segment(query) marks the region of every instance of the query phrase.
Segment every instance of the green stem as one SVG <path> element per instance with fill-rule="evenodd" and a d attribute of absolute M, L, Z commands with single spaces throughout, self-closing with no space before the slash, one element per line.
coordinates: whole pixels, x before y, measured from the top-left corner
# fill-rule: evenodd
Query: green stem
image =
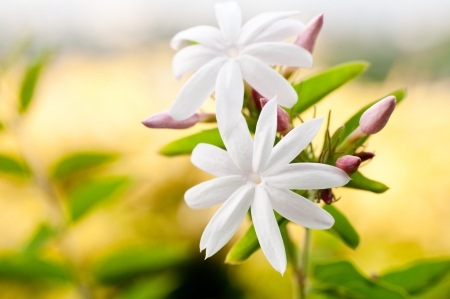
<path fill-rule="evenodd" d="M 308 272 L 309 258 L 311 244 L 311 231 L 309 228 L 305 228 L 305 232 L 303 242 L 303 250 L 301 256 L 300 273 L 301 273 L 299 281 L 300 292 L 299 297 L 301 299 L 305 299 L 306 297 L 306 292 L 307 276 Z"/>

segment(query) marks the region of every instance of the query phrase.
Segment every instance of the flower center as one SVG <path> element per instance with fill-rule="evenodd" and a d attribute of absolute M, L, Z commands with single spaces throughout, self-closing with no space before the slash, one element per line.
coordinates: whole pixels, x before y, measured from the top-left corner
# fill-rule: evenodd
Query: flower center
<path fill-rule="evenodd" d="M 252 182 L 256 184 L 260 184 L 262 181 L 261 177 L 256 173 L 250 173 L 248 176 L 249 180 Z"/>
<path fill-rule="evenodd" d="M 229 58 L 236 58 L 239 54 L 239 50 L 237 46 L 236 45 L 232 45 L 227 48 L 226 53 Z"/>

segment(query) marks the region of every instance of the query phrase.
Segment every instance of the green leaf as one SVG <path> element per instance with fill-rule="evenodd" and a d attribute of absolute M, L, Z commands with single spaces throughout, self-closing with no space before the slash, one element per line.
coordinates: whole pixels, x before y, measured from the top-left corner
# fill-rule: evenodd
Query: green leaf
<path fill-rule="evenodd" d="M 150 274 L 173 267 L 180 265 L 190 258 L 190 248 L 184 243 L 163 244 L 143 245 L 123 248 L 115 251 L 107 255 L 95 262 L 92 268 L 92 273 L 98 282 L 105 284 L 114 284 L 128 281 L 137 277 Z"/>
<path fill-rule="evenodd" d="M 344 127 L 344 131 L 340 139 L 340 144 L 344 141 L 346 137 L 350 135 L 359 125 L 359 122 L 360 118 L 365 111 L 373 105 L 382 99 L 390 95 L 392 95 L 396 97 L 396 101 L 397 105 L 401 102 L 403 101 L 407 94 L 407 93 L 406 89 L 399 89 L 367 105 L 355 114 L 345 123 Z M 358 143 L 361 144 L 370 136 L 366 136 L 366 137 Z"/>
<path fill-rule="evenodd" d="M 27 175 L 30 173 L 29 169 L 25 164 L 24 162 L 15 157 L 3 154 L 0 154 L 0 173 L 22 177 Z"/>
<path fill-rule="evenodd" d="M 355 249 L 358 247 L 360 239 L 358 234 L 344 214 L 338 210 L 335 206 L 331 205 L 324 205 L 324 209 L 332 215 L 335 220 L 333 227 L 325 231 L 333 234 L 341 240 L 348 246 L 353 249 Z"/>
<path fill-rule="evenodd" d="M 196 146 L 200 143 L 208 143 L 219 147 L 225 149 L 224 144 L 222 140 L 218 128 L 206 130 L 200 132 L 180 139 L 172 142 L 163 147 L 159 152 L 161 154 L 167 156 L 175 156 L 179 155 L 190 154 Z"/>
<path fill-rule="evenodd" d="M 343 187 L 368 191 L 376 193 L 382 193 L 388 190 L 390 188 L 388 187 L 382 183 L 369 179 L 364 176 L 359 172 L 357 172 L 349 177 L 353 178 Z"/>
<path fill-rule="evenodd" d="M 305 79 L 301 82 L 293 85 L 298 95 L 298 101 L 291 111 L 296 114 L 300 114 L 317 103 L 326 96 L 341 86 L 362 74 L 367 68 L 369 64 L 367 62 L 359 61 L 355 61 L 339 65 L 309 77 Z"/>
<path fill-rule="evenodd" d="M 38 251 L 48 240 L 54 236 L 56 232 L 51 228 L 49 224 L 45 223 L 42 223 L 36 230 L 33 234 L 32 238 L 29 240 L 27 244 L 23 247 L 23 251 L 28 253 Z"/>
<path fill-rule="evenodd" d="M 117 193 L 119 191 L 129 184 L 130 180 L 128 177 L 122 176 L 120 177 L 112 177 L 96 179 L 81 183 L 69 192 L 68 197 L 68 203 L 70 215 L 72 220 L 75 221 L 79 219 L 89 211 L 100 203 L 113 198 Z"/>
<path fill-rule="evenodd" d="M 50 56 L 50 52 L 42 53 L 28 66 L 22 81 L 19 98 L 19 112 L 24 113 L 28 108 L 33 98 L 37 83 L 43 69 L 47 64 L 49 60 Z"/>
<path fill-rule="evenodd" d="M 117 299 L 159 299 L 167 297 L 173 291 L 178 287 L 178 283 L 177 279 L 173 275 L 167 274 L 163 274 L 158 276 L 143 280 L 136 283 L 121 294 L 119 295 Z"/>
<path fill-rule="evenodd" d="M 0 131 L 3 131 L 5 128 L 4 124 L 1 122 L 0 123 Z"/>
<path fill-rule="evenodd" d="M 54 165 L 51 170 L 51 175 L 52 179 L 57 180 L 65 180 L 80 173 L 105 165 L 114 161 L 118 158 L 118 155 L 114 153 L 103 152 L 89 151 L 80 152 L 72 153 L 63 157 L 57 161 Z"/>
<path fill-rule="evenodd" d="M 417 261 L 405 267 L 398 269 L 388 271 L 380 276 L 381 280 L 400 287 L 406 290 L 409 294 L 413 295 L 430 290 L 437 285 L 450 274 L 450 261 L 449 257 L 444 259 L 434 259 Z"/>
<path fill-rule="evenodd" d="M 312 275 L 314 280 L 319 283 L 320 287 L 328 289 L 343 295 L 348 294 L 342 298 L 344 298 L 387 299 L 404 299 L 409 298 L 408 294 L 402 289 L 374 279 L 369 278 L 359 272 L 354 265 L 347 261 L 341 260 L 316 265 L 313 269 Z"/>
<path fill-rule="evenodd" d="M 72 280 L 69 270 L 62 264 L 52 261 L 42 259 L 33 255 L 23 254 L 14 254 L 12 255 L 0 256 L 0 278 L 16 280 L 25 282 L 49 280 L 63 282 Z"/>
<path fill-rule="evenodd" d="M 260 248 L 260 246 L 253 224 L 252 224 L 242 238 L 234 244 L 230 251 L 227 254 L 225 262 L 229 264 L 237 264 L 241 263 L 245 261 L 255 252 Z M 276 215 L 277 221 L 279 226 L 281 227 L 285 226 L 288 222 L 288 220 L 284 218 L 279 215 Z"/>

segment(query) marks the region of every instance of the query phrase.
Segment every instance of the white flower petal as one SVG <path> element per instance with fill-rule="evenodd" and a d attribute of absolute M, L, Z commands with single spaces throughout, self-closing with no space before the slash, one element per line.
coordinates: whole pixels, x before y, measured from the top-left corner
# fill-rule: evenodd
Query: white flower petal
<path fill-rule="evenodd" d="M 280 42 L 263 42 L 261 43 L 255 43 L 245 47 L 242 52 L 243 56 L 246 54 L 257 58 L 263 62 L 270 65 L 283 65 L 297 67 L 307 68 L 311 68 L 313 64 L 313 59 L 311 53 L 305 49 L 297 45 Z"/>
<path fill-rule="evenodd" d="M 262 250 L 269 262 L 276 270 L 282 274 L 286 271 L 286 255 L 284 245 L 278 225 L 267 193 L 264 187 L 258 186 L 255 190 L 255 196 L 251 208 L 251 212 L 255 230 Z"/>
<path fill-rule="evenodd" d="M 238 45 L 245 45 L 251 42 L 260 34 L 267 28 L 273 24 L 277 21 L 289 17 L 294 16 L 299 14 L 299 12 L 293 11 L 291 12 L 274 12 L 264 13 L 254 17 L 245 23 L 242 28 L 240 36 L 238 40 Z"/>
<path fill-rule="evenodd" d="M 217 57 L 209 62 L 198 70 L 194 75 L 192 75 L 180 91 L 177 97 L 173 103 L 169 111 L 171 117 L 176 120 L 183 120 L 194 114 L 214 91 L 217 76 L 221 68 L 226 61 L 226 59 L 222 57 Z"/>
<path fill-rule="evenodd" d="M 203 234 L 200 243 L 200 248 L 202 252 L 206 247 L 206 258 L 210 257 L 218 251 L 229 241 L 241 224 L 250 206 L 254 197 L 254 188 L 248 185 L 246 185 L 238 189 L 219 209 L 210 221 Z"/>
<path fill-rule="evenodd" d="M 241 11 L 239 6 L 236 2 L 232 1 L 221 3 L 215 3 L 216 17 L 223 36 L 225 40 L 228 44 L 236 42 L 239 36 L 241 26 L 242 22 L 242 16 Z"/>
<path fill-rule="evenodd" d="M 200 209 L 210 207 L 219 204 L 223 202 L 234 193 L 237 189 L 246 184 L 246 180 L 242 176 L 238 175 L 234 175 L 232 176 L 227 176 L 213 179 L 202 183 L 193 187 L 186 191 L 184 198 L 188 206 L 194 209 Z"/>
<path fill-rule="evenodd" d="M 273 147 L 275 138 L 277 126 L 277 102 L 276 97 L 271 100 L 264 106 L 258 119 L 255 135 L 254 141 L 253 156 L 253 171 L 259 173 L 263 172 L 267 164 L 271 154 Z"/>
<path fill-rule="evenodd" d="M 221 69 L 217 78 L 216 85 L 216 90 L 215 94 L 216 98 L 216 115 L 219 128 L 221 135 L 227 135 L 235 126 L 241 114 L 243 104 L 244 86 L 240 66 L 235 60 L 229 60 Z"/>
<path fill-rule="evenodd" d="M 213 26 L 201 25 L 184 30 L 176 34 L 172 39 L 170 43 L 171 47 L 175 50 L 180 49 L 186 42 L 191 41 L 196 42 L 204 46 L 214 49 L 221 50 L 225 48 L 225 42 L 223 37 L 219 29 Z"/>
<path fill-rule="evenodd" d="M 244 55 L 239 58 L 239 63 L 241 67 L 244 80 L 248 82 L 258 93 L 267 98 L 273 98 L 277 95 L 278 104 L 282 106 L 290 108 L 297 102 L 298 96 L 294 89 L 284 77 L 273 69 L 265 64 L 260 60 L 248 55 Z"/>
<path fill-rule="evenodd" d="M 264 178 L 267 183 L 268 184 L 275 187 L 289 189 L 307 190 L 314 189 L 324 189 L 342 186 L 349 182 L 350 178 L 344 171 L 336 167 L 319 163 L 295 163 L 293 164 L 288 164 L 277 173 L 272 176 L 266 177 Z"/>
<path fill-rule="evenodd" d="M 253 148 L 253 141 L 251 136 L 246 122 L 243 116 L 240 114 L 236 125 L 227 135 L 221 134 L 222 139 L 230 156 L 234 162 L 236 166 L 244 172 L 242 173 L 248 174 L 252 172 Z"/>
<path fill-rule="evenodd" d="M 204 171 L 210 174 L 218 177 L 234 175 L 241 175 L 242 173 L 240 169 L 235 165 L 228 152 L 220 148 L 210 144 L 206 144 L 202 143 L 197 145 L 194 149 L 191 156 L 191 161 L 195 166 Z"/>
<path fill-rule="evenodd" d="M 198 44 L 186 47 L 177 52 L 173 58 L 172 65 L 172 69 L 175 76 L 178 81 L 184 74 L 191 72 L 197 71 L 201 67 L 206 64 L 213 59 L 221 55 L 221 53 L 216 50 Z"/>
<path fill-rule="evenodd" d="M 252 41 L 253 43 L 266 42 L 280 42 L 297 35 L 301 33 L 305 27 L 303 23 L 297 20 L 293 19 L 285 19 L 277 21 L 268 27 Z"/>
<path fill-rule="evenodd" d="M 267 167 L 265 173 L 268 176 L 275 174 L 289 163 L 310 143 L 317 134 L 320 128 L 324 118 L 320 117 L 308 121 L 298 126 L 291 131 L 274 147 Z"/>
<path fill-rule="evenodd" d="M 301 196 L 289 190 L 267 186 L 266 188 L 273 206 L 274 210 L 287 219 L 308 228 L 317 229 L 327 229 L 333 226 L 334 220 L 332 216 L 326 211 L 316 204 Z"/>

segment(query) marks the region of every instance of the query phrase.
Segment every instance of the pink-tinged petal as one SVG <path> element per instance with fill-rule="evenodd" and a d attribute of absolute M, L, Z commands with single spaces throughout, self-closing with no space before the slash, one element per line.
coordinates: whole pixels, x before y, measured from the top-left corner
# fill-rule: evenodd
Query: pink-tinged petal
<path fill-rule="evenodd" d="M 253 171 L 257 173 L 263 172 L 266 166 L 271 154 L 275 139 L 277 124 L 277 103 L 276 97 L 269 101 L 264 107 L 258 119 L 255 135 L 254 141 L 253 156 Z"/>
<path fill-rule="evenodd" d="M 343 170 L 345 172 L 349 175 L 351 175 L 355 173 L 358 169 L 362 161 L 360 157 L 350 155 L 346 155 L 344 156 L 339 158 L 336 162 L 336 167 Z"/>
<path fill-rule="evenodd" d="M 277 105 L 277 131 L 284 133 L 283 132 L 289 133 L 288 132 L 288 130 L 292 129 L 292 126 L 290 122 L 290 117 L 289 115 L 284 109 Z M 269 101 L 267 98 L 262 98 L 260 101 L 260 105 L 264 107 Z"/>
<path fill-rule="evenodd" d="M 221 56 L 221 53 L 218 51 L 198 44 L 186 47 L 177 52 L 174 57 L 172 63 L 172 69 L 176 79 L 179 80 L 184 74 L 196 71 L 216 57 Z"/>
<path fill-rule="evenodd" d="M 210 207 L 219 204 L 223 202 L 233 194 L 237 189 L 246 184 L 246 180 L 242 176 L 236 175 L 231 176 L 227 176 L 213 179 L 214 180 L 207 181 L 193 187 L 186 191 L 184 198 L 188 206 L 194 209 L 200 209 Z"/>
<path fill-rule="evenodd" d="M 252 219 L 258 240 L 262 250 L 269 262 L 274 268 L 274 269 L 282 274 L 285 272 L 287 263 L 284 245 L 279 228 L 274 213 L 272 206 L 267 193 L 264 187 L 258 186 L 255 190 L 255 196 L 251 208 Z"/>
<path fill-rule="evenodd" d="M 289 132 L 274 148 L 266 170 L 264 175 L 273 175 L 283 168 L 295 158 L 313 139 L 317 134 L 320 128 L 324 118 L 320 117 L 308 121 L 298 126 Z"/>
<path fill-rule="evenodd" d="M 295 193 L 286 189 L 283 189 L 267 186 L 266 189 L 269 195 L 274 210 L 287 219 L 305 227 L 313 229 L 328 229 L 333 226 L 334 220 L 332 216 L 318 205 Z"/>
<path fill-rule="evenodd" d="M 306 50 L 302 48 L 295 45 L 286 43 L 278 42 L 264 42 L 262 43 L 255 43 L 245 47 L 242 52 L 242 55 L 249 55 L 254 57 L 269 65 L 282 65 L 306 68 L 311 68 L 313 64 L 313 59 L 311 54 Z"/>
<path fill-rule="evenodd" d="M 294 16 L 299 14 L 299 12 L 294 11 L 292 12 L 274 12 L 264 13 L 254 17 L 245 23 L 242 28 L 240 36 L 238 42 L 239 45 L 244 45 L 248 44 L 258 37 L 259 34 L 263 33 L 265 29 L 274 24 L 275 22 L 288 17 Z"/>
<path fill-rule="evenodd" d="M 142 124 L 149 128 L 162 128 L 179 129 L 183 129 L 191 127 L 195 125 L 199 120 L 199 115 L 196 113 L 184 120 L 179 121 L 173 119 L 170 115 L 168 111 L 163 111 L 156 114 L 150 116 L 141 122 Z"/>
<path fill-rule="evenodd" d="M 383 129 L 387 123 L 396 106 L 396 98 L 393 96 L 388 96 L 375 104 L 368 109 L 364 112 L 360 119 L 360 130 L 366 134 L 373 134 L 377 133 Z"/>
<path fill-rule="evenodd" d="M 323 25 L 323 14 L 320 14 L 313 19 L 308 23 L 303 31 L 299 34 L 294 42 L 294 44 L 295 44 L 305 49 L 311 53 L 312 53 L 315 45 L 316 40 L 321 29 Z"/>
<path fill-rule="evenodd" d="M 239 117 L 242 115 L 241 112 L 243 104 L 244 86 L 240 66 L 235 60 L 229 60 L 222 68 L 219 73 L 216 83 L 216 91 L 215 95 L 216 99 L 216 115 L 219 128 L 221 135 L 224 136 L 228 135 L 231 130 L 235 127 Z"/>
<path fill-rule="evenodd" d="M 243 77 L 258 93 L 267 98 L 273 98 L 277 95 L 277 100 L 279 105 L 289 108 L 293 106 L 297 101 L 297 94 L 294 89 L 284 77 L 260 60 L 249 55 L 243 55 L 238 60 L 241 67 Z"/>
<path fill-rule="evenodd" d="M 239 37 L 242 20 L 242 16 L 241 11 L 238 4 L 233 1 L 228 1 L 230 2 L 218 3 L 215 4 L 216 16 L 218 23 L 220 29 L 225 40 L 228 44 L 235 43 Z"/>
<path fill-rule="evenodd" d="M 350 177 L 342 170 L 336 167 L 319 163 L 294 163 L 287 165 L 275 174 L 265 177 L 264 178 L 268 185 L 280 188 L 301 190 L 322 189 L 338 187 L 345 185 L 350 181 Z"/>
<path fill-rule="evenodd" d="M 221 68 L 226 61 L 226 59 L 222 57 L 217 57 L 202 67 L 193 75 L 189 79 L 180 91 L 172 105 L 169 112 L 172 117 L 176 120 L 183 120 L 191 116 L 197 111 L 214 91 L 217 76 Z"/>
<path fill-rule="evenodd" d="M 254 194 L 254 188 L 247 185 L 240 188 L 233 193 L 220 208 L 213 217 L 205 229 L 200 242 L 200 247 L 201 251 L 206 249 L 206 258 L 210 257 L 218 251 L 229 241 L 241 224 L 253 200 Z"/>
<path fill-rule="evenodd" d="M 195 166 L 204 171 L 212 175 L 219 177 L 234 175 L 241 175 L 242 171 L 235 165 L 229 154 L 229 153 L 218 147 L 208 144 L 201 143 L 197 145 L 194 149 L 191 156 L 191 161 Z"/>
<path fill-rule="evenodd" d="M 188 45 L 190 41 L 198 43 L 204 46 L 212 49 L 221 50 L 225 49 L 225 42 L 221 32 L 218 28 L 212 26 L 202 25 L 184 30 L 176 34 L 172 39 L 170 43 L 171 47 L 175 50 L 179 49 L 184 45 Z"/>
<path fill-rule="evenodd" d="M 267 28 L 252 41 L 253 43 L 268 42 L 280 42 L 285 40 L 292 36 L 296 36 L 301 33 L 305 26 L 302 22 L 294 19 L 285 19 L 277 21 Z"/>
<path fill-rule="evenodd" d="M 230 131 L 228 135 L 221 134 L 222 139 L 231 158 L 234 162 L 237 167 L 242 170 L 243 173 L 248 174 L 252 172 L 253 148 L 253 141 L 251 136 L 246 122 L 243 116 L 239 114 L 239 117 L 235 127 Z"/>

